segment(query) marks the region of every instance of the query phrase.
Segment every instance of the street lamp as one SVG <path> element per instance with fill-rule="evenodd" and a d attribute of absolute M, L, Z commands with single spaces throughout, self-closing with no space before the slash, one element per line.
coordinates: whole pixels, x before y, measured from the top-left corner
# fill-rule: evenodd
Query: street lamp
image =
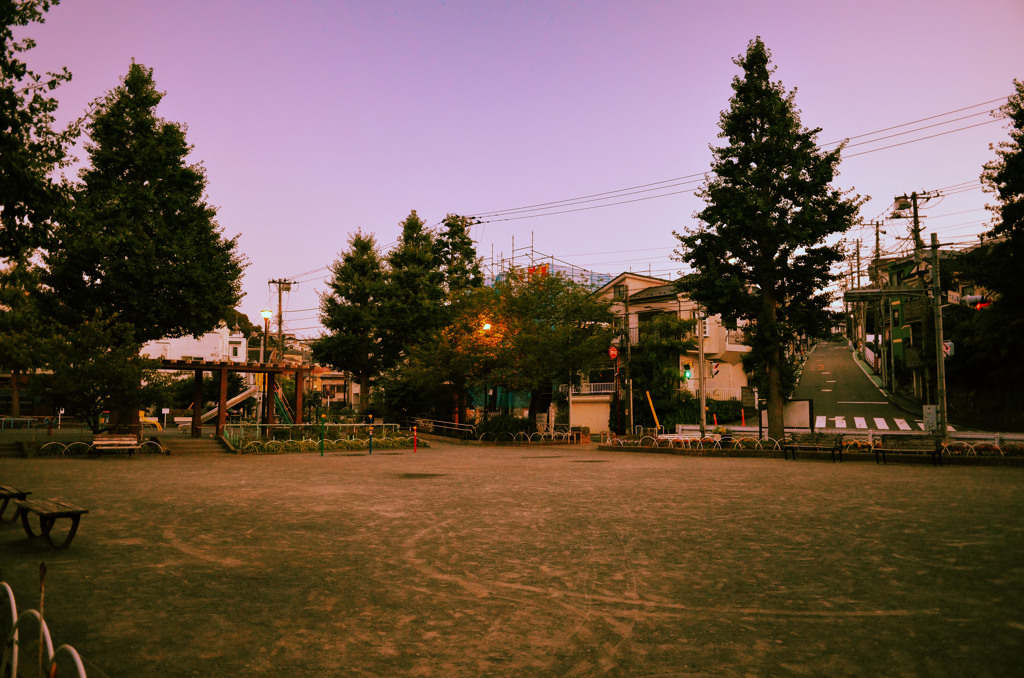
<path fill-rule="evenodd" d="M 267 390 L 267 374 L 262 374 L 263 384 L 260 394 L 260 413 L 263 424 L 269 420 L 267 412 L 269 397 Z M 264 333 L 262 339 L 260 354 L 260 363 L 263 364 L 265 360 L 265 352 L 269 330 L 269 322 L 272 315 L 272 311 L 268 309 L 264 309 L 260 312 L 265 322 Z"/>
<path fill-rule="evenodd" d="M 268 309 L 263 309 L 261 314 L 265 322 L 265 326 L 262 344 L 261 345 L 260 362 L 263 363 L 265 359 L 264 354 L 266 348 L 269 329 L 269 322 L 272 315 L 272 311 Z"/>

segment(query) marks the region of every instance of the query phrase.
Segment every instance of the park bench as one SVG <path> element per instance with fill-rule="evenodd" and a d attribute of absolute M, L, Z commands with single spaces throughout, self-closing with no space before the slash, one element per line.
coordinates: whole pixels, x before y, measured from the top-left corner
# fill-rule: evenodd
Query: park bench
<path fill-rule="evenodd" d="M 794 433 L 783 443 L 784 458 L 788 459 L 791 452 L 795 461 L 797 451 L 831 451 L 832 459 L 835 462 L 837 451 L 841 462 L 841 447 L 842 437 L 836 434 L 828 433 Z"/>
<path fill-rule="evenodd" d="M 23 527 L 30 539 L 42 537 L 49 546 L 56 549 L 67 548 L 76 534 L 81 515 L 89 511 L 56 499 L 45 500 L 19 500 L 15 502 L 21 517 Z M 61 518 L 68 518 L 71 522 L 69 530 L 63 542 L 55 545 L 51 538 L 51 531 L 56 520 Z M 34 532 L 30 523 L 29 515 L 34 513 L 38 516 L 40 531 L 38 535 Z"/>
<path fill-rule="evenodd" d="M 18 517 L 18 511 L 16 508 L 9 519 L 4 519 L 4 514 L 7 509 L 9 503 L 12 499 L 17 500 L 25 500 L 29 492 L 15 488 L 10 486 L 0 485 L 0 513 L 0 523 L 8 522 L 12 522 Z"/>
<path fill-rule="evenodd" d="M 888 434 L 890 435 L 882 435 L 880 440 L 874 447 L 877 464 L 881 456 L 881 463 L 886 463 L 886 454 L 900 454 L 904 453 L 917 454 L 931 454 L 933 464 L 942 465 L 940 441 L 935 437 L 931 436 Z"/>
<path fill-rule="evenodd" d="M 96 452 L 111 451 L 126 451 L 130 455 L 139 448 L 140 444 L 138 440 L 138 436 L 134 434 L 115 434 L 105 433 L 94 436 L 92 446 L 92 450 Z"/>

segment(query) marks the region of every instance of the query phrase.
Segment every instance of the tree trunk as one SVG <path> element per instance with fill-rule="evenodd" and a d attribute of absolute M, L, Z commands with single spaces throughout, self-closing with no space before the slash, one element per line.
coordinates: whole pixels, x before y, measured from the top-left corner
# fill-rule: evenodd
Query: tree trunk
<path fill-rule="evenodd" d="M 784 438 L 783 400 L 781 375 L 782 359 L 782 351 L 781 340 L 776 323 L 777 315 L 777 303 L 773 292 L 764 292 L 763 297 L 763 308 L 764 326 L 760 329 L 768 334 L 770 348 L 767 352 L 766 363 L 768 384 L 767 405 L 768 436 L 776 441 Z"/>
<path fill-rule="evenodd" d="M 12 369 L 10 374 L 11 382 L 11 417 L 20 417 L 20 398 L 19 383 L 20 371 L 16 369 Z"/>
<path fill-rule="evenodd" d="M 537 421 L 537 414 L 544 412 L 548 412 L 553 396 L 553 392 L 550 382 L 546 385 L 532 391 L 530 405 L 528 414 L 531 425 L 535 425 Z"/>
<path fill-rule="evenodd" d="M 467 423 L 467 403 L 466 384 L 464 379 L 460 379 L 455 382 L 456 408 L 456 418 L 459 423 Z"/>
<path fill-rule="evenodd" d="M 359 400 L 359 407 L 360 413 L 365 413 L 369 407 L 369 387 L 370 383 L 369 375 L 364 373 L 359 375 L 359 383 L 360 387 Z"/>

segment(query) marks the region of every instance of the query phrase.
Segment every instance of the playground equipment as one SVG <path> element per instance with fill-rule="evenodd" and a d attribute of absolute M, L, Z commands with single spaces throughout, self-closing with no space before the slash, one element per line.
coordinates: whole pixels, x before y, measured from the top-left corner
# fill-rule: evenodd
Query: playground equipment
<path fill-rule="evenodd" d="M 226 402 L 226 408 L 228 409 L 242 402 L 248 398 L 256 395 L 259 391 L 259 387 L 252 387 Z M 218 415 L 219 411 L 219 407 L 215 407 L 201 415 L 201 422 L 206 422 Z M 192 421 L 191 417 L 175 417 L 175 422 L 180 427 L 190 426 Z"/>

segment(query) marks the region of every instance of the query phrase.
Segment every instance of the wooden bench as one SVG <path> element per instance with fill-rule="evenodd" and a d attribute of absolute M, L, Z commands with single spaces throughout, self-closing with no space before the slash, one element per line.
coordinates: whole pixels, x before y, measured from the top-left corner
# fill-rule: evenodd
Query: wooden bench
<path fill-rule="evenodd" d="M 12 522 L 17 519 L 18 515 L 17 508 L 13 511 L 9 519 L 4 519 L 4 514 L 7 509 L 9 503 L 12 499 L 17 500 L 25 500 L 29 492 L 15 488 L 10 486 L 0 485 L 0 500 L 3 500 L 0 504 L 0 523 Z"/>
<path fill-rule="evenodd" d="M 886 463 L 886 453 L 895 454 L 907 453 L 914 454 L 932 454 L 932 464 L 941 465 L 941 444 L 938 438 L 933 436 L 888 434 L 881 436 L 881 440 L 874 448 L 877 464 L 880 456 L 882 463 Z"/>
<path fill-rule="evenodd" d="M 790 451 L 795 461 L 797 450 L 812 451 L 830 451 L 832 455 L 832 460 L 835 461 L 838 452 L 840 462 L 842 460 L 841 435 L 830 433 L 794 433 L 783 443 L 784 458 L 788 459 Z"/>
<path fill-rule="evenodd" d="M 81 515 L 89 511 L 56 499 L 45 500 L 19 500 L 15 502 L 21 517 L 23 526 L 30 539 L 42 537 L 49 546 L 56 549 L 67 548 L 76 534 Z M 55 522 L 58 518 L 68 518 L 71 522 L 70 528 L 63 542 L 58 545 L 51 540 L 51 531 Z M 40 527 L 40 534 L 35 534 L 30 523 L 29 516 L 32 512 L 38 516 Z"/>
<path fill-rule="evenodd" d="M 138 449 L 140 445 L 137 434 L 107 434 L 105 433 L 94 436 L 92 446 L 92 450 L 97 452 L 108 451 L 127 451 L 129 455 Z"/>

